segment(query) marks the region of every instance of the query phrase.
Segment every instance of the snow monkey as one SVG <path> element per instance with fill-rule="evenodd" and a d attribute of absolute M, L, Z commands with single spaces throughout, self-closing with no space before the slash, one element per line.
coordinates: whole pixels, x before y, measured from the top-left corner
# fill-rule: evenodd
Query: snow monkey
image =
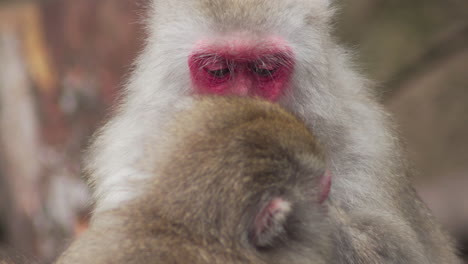
<path fill-rule="evenodd" d="M 148 39 L 125 89 L 124 99 L 113 117 L 97 134 L 86 161 L 86 171 L 93 186 L 96 203 L 95 216 L 133 201 L 142 192 L 133 183 L 154 177 L 155 164 L 149 161 L 147 148 L 159 139 L 158 131 L 171 120 L 177 104 L 185 98 L 201 95 L 234 95 L 248 97 L 257 96 L 278 104 L 301 118 L 312 131 L 323 147 L 329 170 L 334 179 L 329 198 L 339 212 L 333 219 L 342 224 L 343 239 L 347 239 L 349 263 L 377 263 L 376 258 L 381 258 L 382 262 L 399 263 L 403 255 L 413 254 L 413 263 L 458 263 L 451 244 L 410 186 L 405 156 L 400 155 L 400 147 L 386 113 L 378 103 L 368 86 L 368 82 L 352 69 L 348 53 L 333 41 L 330 27 L 333 11 L 329 0 L 151 0 L 147 24 Z M 401 250 L 382 251 L 385 243 L 376 235 L 385 232 L 394 241 L 405 241 L 412 247 Z M 367 251 L 356 250 L 367 243 Z"/>
<path fill-rule="evenodd" d="M 95 216 L 89 230 L 70 247 L 59 260 L 60 264 L 96 263 L 182 263 L 205 264 L 256 263 L 275 264 L 313 263 L 318 264 L 333 263 L 332 224 L 328 217 L 328 197 L 331 181 L 330 175 L 327 171 L 323 152 L 312 134 L 305 124 L 276 104 L 249 98 L 208 97 L 196 101 L 192 107 L 175 116 L 158 148 L 148 148 L 156 153 L 154 177 L 133 184 L 140 189 L 139 194 L 132 200 L 117 208 L 102 212 Z"/>

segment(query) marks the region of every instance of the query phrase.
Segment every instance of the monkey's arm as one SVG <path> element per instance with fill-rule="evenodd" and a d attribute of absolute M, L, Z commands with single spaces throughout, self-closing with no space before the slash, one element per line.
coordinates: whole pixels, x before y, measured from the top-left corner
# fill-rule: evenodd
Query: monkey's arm
<path fill-rule="evenodd" d="M 347 212 L 338 206 L 331 206 L 330 213 L 336 227 L 336 231 L 333 235 L 334 247 L 334 251 L 341 263 L 408 263 L 422 264 L 431 262 L 422 261 L 423 257 L 417 254 L 422 251 L 419 243 L 414 236 L 411 228 L 407 227 L 398 219 L 394 219 L 389 215 L 382 217 L 388 213 L 382 212 Z M 418 246 L 418 250 L 414 249 Z"/>
<path fill-rule="evenodd" d="M 409 203 L 414 202 L 415 207 L 405 204 L 406 209 L 410 207 L 415 211 L 409 212 L 408 221 L 402 221 L 405 216 L 391 213 L 385 210 L 370 210 L 366 208 L 358 210 L 353 207 L 353 211 L 335 204 L 330 205 L 330 216 L 336 229 L 333 234 L 334 252 L 340 263 L 406 263 L 424 264 L 433 263 L 451 263 L 456 264 L 461 263 L 452 250 L 452 245 L 434 244 L 430 241 L 448 241 L 441 232 L 427 232 L 427 227 L 436 226 L 431 217 L 424 218 L 423 214 L 428 214 L 427 210 L 417 197 L 407 193 Z M 426 237 L 438 235 L 442 237 Z"/>

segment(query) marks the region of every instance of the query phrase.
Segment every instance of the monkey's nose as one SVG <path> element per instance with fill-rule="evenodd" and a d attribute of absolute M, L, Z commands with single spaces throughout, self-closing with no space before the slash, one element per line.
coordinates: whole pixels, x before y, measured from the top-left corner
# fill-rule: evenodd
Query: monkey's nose
<path fill-rule="evenodd" d="M 247 78 L 242 78 L 236 82 L 233 86 L 231 91 L 232 93 L 233 94 L 241 96 L 247 96 L 251 93 L 252 89 L 252 82 Z"/>

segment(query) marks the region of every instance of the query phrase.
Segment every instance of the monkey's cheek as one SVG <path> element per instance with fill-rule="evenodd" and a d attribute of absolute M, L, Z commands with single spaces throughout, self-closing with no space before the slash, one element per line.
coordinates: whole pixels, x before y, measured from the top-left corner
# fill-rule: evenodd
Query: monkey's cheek
<path fill-rule="evenodd" d="M 270 78 L 266 79 L 257 79 L 255 86 L 255 95 L 266 99 L 270 101 L 274 102 L 278 101 L 285 92 L 285 90 L 290 89 L 290 77 L 291 75 L 289 71 L 285 69 L 282 69 Z"/>
<path fill-rule="evenodd" d="M 255 94 L 255 95 L 263 98 L 267 100 L 275 102 L 279 99 L 283 92 L 283 88 L 284 84 L 272 82 L 258 88 L 259 91 Z"/>
<path fill-rule="evenodd" d="M 198 80 L 193 82 L 193 90 L 195 94 L 208 95 L 226 95 L 228 91 L 228 86 L 226 82 L 216 80 L 212 81 L 202 80 Z"/>

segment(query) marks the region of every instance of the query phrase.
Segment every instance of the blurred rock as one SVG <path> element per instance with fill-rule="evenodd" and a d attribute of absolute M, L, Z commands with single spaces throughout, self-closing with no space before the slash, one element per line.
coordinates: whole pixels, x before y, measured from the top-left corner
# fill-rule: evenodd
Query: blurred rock
<path fill-rule="evenodd" d="M 397 95 L 387 102 L 388 107 L 395 115 L 407 144 L 410 156 L 418 173 L 414 179 L 419 193 L 436 215 L 452 232 L 461 238 L 468 235 L 468 94 L 468 46 L 466 50 L 440 61 L 437 67 L 407 82 Z"/>

